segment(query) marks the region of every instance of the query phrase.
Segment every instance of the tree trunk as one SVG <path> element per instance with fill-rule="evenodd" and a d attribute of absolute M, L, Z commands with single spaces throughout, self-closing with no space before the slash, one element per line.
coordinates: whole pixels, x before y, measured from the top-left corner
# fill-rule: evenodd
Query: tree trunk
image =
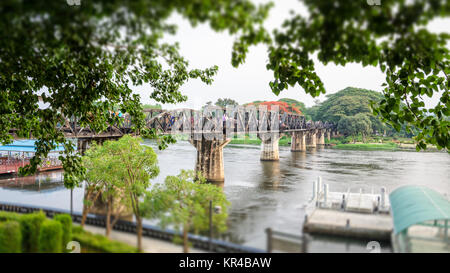
<path fill-rule="evenodd" d="M 142 243 L 142 219 L 140 217 L 136 217 L 137 229 L 137 247 L 139 252 L 143 252 Z"/>
<path fill-rule="evenodd" d="M 185 226 L 183 229 L 183 251 L 184 253 L 188 253 L 189 251 L 188 233 L 188 227 Z"/>
<path fill-rule="evenodd" d="M 110 198 L 108 198 L 107 205 L 106 225 L 106 232 L 105 236 L 108 238 L 109 238 L 111 230 L 111 211 L 112 203 Z"/>
<path fill-rule="evenodd" d="M 87 215 L 89 211 L 88 209 L 84 207 L 83 210 L 81 222 L 80 226 L 84 228 L 86 219 L 87 219 Z"/>
<path fill-rule="evenodd" d="M 87 217 L 88 211 L 89 213 L 90 206 L 88 206 L 84 205 L 83 208 L 82 217 L 80 225 L 84 228 L 86 219 Z M 91 192 L 88 190 L 86 195 L 85 198 L 86 200 L 90 200 L 89 199 L 91 195 Z"/>

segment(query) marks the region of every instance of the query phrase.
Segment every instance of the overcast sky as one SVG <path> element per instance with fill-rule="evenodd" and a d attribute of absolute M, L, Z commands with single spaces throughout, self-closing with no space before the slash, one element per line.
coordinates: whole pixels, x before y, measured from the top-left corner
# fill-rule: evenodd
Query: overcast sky
<path fill-rule="evenodd" d="M 245 63 L 238 68 L 233 68 L 231 64 L 231 54 L 234 38 L 225 32 L 219 33 L 212 31 L 208 25 L 200 25 L 194 28 L 185 20 L 178 15 L 173 15 L 169 21 L 178 25 L 178 33 L 174 36 L 166 37 L 167 42 L 179 41 L 181 54 L 190 62 L 190 68 L 206 68 L 217 64 L 219 68 L 218 74 L 214 78 L 212 85 L 207 85 L 198 80 L 191 80 L 181 88 L 183 94 L 188 95 L 188 101 L 184 103 L 175 105 L 163 105 L 164 109 L 185 108 L 183 107 L 198 109 L 208 101 L 214 102 L 219 98 L 232 98 L 241 104 L 257 100 L 277 100 L 281 98 L 292 98 L 303 102 L 308 106 L 314 105 L 314 98 L 304 92 L 302 88 L 297 86 L 281 92 L 278 97 L 272 93 L 268 83 L 273 79 L 272 72 L 266 70 L 267 56 L 267 48 L 263 45 L 251 47 Z M 349 86 L 381 91 L 381 85 L 384 81 L 385 77 L 377 67 L 364 67 L 358 64 L 348 64 L 344 67 L 331 64 L 325 66 L 316 61 L 316 71 L 324 83 L 327 94 L 336 92 Z M 307 11 L 299 0 L 276 1 L 265 24 L 268 29 L 278 28 L 286 18 L 290 18 L 289 11 L 293 10 L 306 16 Z M 447 31 L 450 24 L 450 18 L 434 20 L 428 27 L 431 31 L 439 32 Z M 148 85 L 134 87 L 134 91 L 141 95 L 142 103 L 156 103 L 148 98 L 151 90 Z M 426 99 L 427 106 L 434 106 L 440 98 L 436 96 L 431 99 Z M 269 1 L 263 0 L 253 1 L 259 3 L 264 3 Z M 323 101 L 324 94 L 318 98 Z"/>

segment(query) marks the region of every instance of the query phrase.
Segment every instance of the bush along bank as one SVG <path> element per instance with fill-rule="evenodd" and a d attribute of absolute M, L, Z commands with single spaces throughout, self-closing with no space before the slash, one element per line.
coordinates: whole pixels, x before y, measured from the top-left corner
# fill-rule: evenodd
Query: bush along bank
<path fill-rule="evenodd" d="M 28 214 L 22 214 L 0 211 L 0 253 L 55 253 L 70 252 L 73 250 L 67 248 L 69 242 L 76 241 L 80 244 L 82 252 L 119 253 L 136 253 L 137 249 L 124 243 L 113 241 L 101 235 L 94 235 L 85 231 L 80 227 L 72 225 L 72 219 L 70 215 L 66 214 L 56 214 L 53 219 L 48 219 L 42 211 Z"/>

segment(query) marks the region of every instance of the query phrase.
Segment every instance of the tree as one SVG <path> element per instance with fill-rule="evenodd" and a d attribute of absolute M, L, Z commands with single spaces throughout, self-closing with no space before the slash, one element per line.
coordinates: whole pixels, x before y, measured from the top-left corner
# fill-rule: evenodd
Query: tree
<path fill-rule="evenodd" d="M 352 136 L 352 140 L 354 143 L 354 137 L 356 133 L 356 130 L 354 122 L 354 118 L 349 116 L 343 116 L 339 121 L 338 125 L 337 126 L 337 130 L 346 136 Z"/>
<path fill-rule="evenodd" d="M 232 99 L 226 98 L 222 99 L 220 98 L 216 101 L 215 105 L 220 107 L 225 108 L 229 105 L 231 106 L 235 106 L 239 105 L 239 103 Z"/>
<path fill-rule="evenodd" d="M 304 103 L 296 100 L 295 99 L 283 98 L 278 100 L 281 102 L 285 102 L 291 105 L 291 107 L 293 107 L 299 109 L 301 113 L 305 113 L 306 107 Z"/>
<path fill-rule="evenodd" d="M 368 115 L 363 113 L 360 113 L 354 116 L 347 116 L 345 115 L 340 118 L 337 129 L 346 136 L 352 136 L 352 141 L 355 142 L 355 137 L 361 134 L 364 142 L 366 141 L 366 136 L 372 132 L 371 127 L 371 123 L 370 119 Z"/>
<path fill-rule="evenodd" d="M 372 123 L 368 115 L 363 113 L 358 113 L 360 114 L 355 115 L 356 123 L 355 125 L 357 133 L 361 133 L 363 141 L 364 142 L 366 142 L 366 136 L 371 134 L 372 132 Z"/>
<path fill-rule="evenodd" d="M 141 200 L 150 184 L 150 180 L 159 174 L 159 168 L 157 164 L 157 155 L 150 146 L 141 145 L 142 139 L 138 137 L 134 137 L 126 135 L 117 141 L 105 141 L 101 147 L 103 157 L 107 171 L 104 175 L 106 180 L 110 181 L 110 185 L 118 190 L 113 190 L 114 197 L 119 194 L 119 198 L 126 198 L 126 203 L 130 205 L 136 221 L 137 241 L 137 248 L 142 252 L 142 218 L 143 214 L 140 205 Z"/>
<path fill-rule="evenodd" d="M 313 120 L 320 120 L 324 122 L 327 121 L 336 124 L 338 124 L 340 120 L 343 116 L 353 116 L 362 113 L 368 116 L 371 122 L 373 131 L 383 131 L 388 127 L 382 123 L 380 117 L 372 115 L 372 112 L 370 108 L 370 101 L 377 102 L 383 100 L 383 95 L 378 92 L 370 90 L 351 87 L 349 87 L 332 94 L 326 95 L 327 99 L 318 105 L 313 107 L 315 110 L 308 110 L 308 113 L 313 113 Z"/>
<path fill-rule="evenodd" d="M 290 99 L 281 99 L 278 101 L 255 101 L 251 103 L 245 104 L 245 106 L 249 105 L 253 105 L 257 108 L 261 105 L 266 106 L 268 111 L 270 111 L 272 107 L 272 106 L 277 107 L 280 112 L 280 113 L 284 113 L 302 115 L 302 111 L 298 108 L 297 109 L 296 103 L 292 102 L 295 100 L 285 101 Z"/>
<path fill-rule="evenodd" d="M 81 226 L 84 227 L 87 216 L 93 206 L 98 199 L 104 187 L 105 180 L 104 175 L 105 170 L 101 170 L 102 163 L 103 159 L 100 155 L 98 147 L 99 147 L 94 141 L 91 145 L 90 149 L 87 150 L 85 155 L 82 159 L 82 164 L 87 170 L 84 177 L 80 179 L 85 181 L 85 193 L 83 201 L 83 210 L 82 215 Z"/>
<path fill-rule="evenodd" d="M 438 149 L 450 149 L 450 122 L 444 118 L 450 115 L 450 101 L 449 84 L 450 63 L 448 43 L 450 35 L 446 33 L 435 34 L 424 28 L 433 19 L 440 16 L 450 16 L 450 2 L 439 0 L 417 0 L 413 1 L 395 0 L 382 1 L 382 5 L 368 5 L 366 1 L 328 0 L 302 0 L 309 12 L 308 17 L 293 13 L 292 17 L 285 20 L 282 28 L 274 31 L 272 41 L 269 45 L 269 61 L 267 68 L 273 71 L 274 79 L 270 84 L 272 91 L 277 95 L 289 86 L 300 85 L 308 95 L 316 97 L 325 92 L 324 84 L 316 73 L 312 56 L 317 56 L 318 60 L 324 64 L 331 62 L 342 66 L 350 62 L 379 67 L 386 76 L 383 92 L 383 99 L 372 105 L 374 114 L 382 117 L 384 122 L 391 124 L 398 132 L 405 122 L 408 130 L 414 125 L 419 132 L 416 138 L 418 149 L 426 149 L 426 144 L 435 144 Z M 431 97 L 435 95 L 440 96 L 439 104 L 426 110 L 423 96 Z"/>
<path fill-rule="evenodd" d="M 0 142 L 7 143 L 13 141 L 9 131 L 16 128 L 19 136 L 27 137 L 31 135 L 38 140 L 36 153 L 28 166 L 21 170 L 22 175 L 34 173 L 44 157 L 59 143 L 64 145 L 66 155 L 60 157 L 63 163 L 66 188 L 74 188 L 78 182 L 76 178 L 82 176 L 85 170 L 81 167 L 81 159 L 75 152 L 72 142 L 64 138 L 57 125 L 64 123 L 64 118 L 76 117 L 80 126 L 88 126 L 97 132 L 104 130 L 109 124 L 119 122 L 119 118 L 107 113 L 117 104 L 121 112 L 130 114 L 134 128 L 144 136 L 153 137 L 157 132 L 145 129 L 140 97 L 132 92 L 131 85 L 138 86 L 144 84 L 150 84 L 149 97 L 159 103 L 178 103 L 188 99 L 180 91 L 180 87 L 190 79 L 197 78 L 209 85 L 218 68 L 214 66 L 206 69 L 191 69 L 187 60 L 178 53 L 178 44 L 169 44 L 162 41 L 164 34 L 174 34 L 177 27 L 167 22 L 170 16 L 177 11 L 194 26 L 200 23 L 208 23 L 214 31 L 226 31 L 236 36 L 235 51 L 245 56 L 247 47 L 268 38 L 261 24 L 267 16 L 270 5 L 255 6 L 248 0 L 236 1 L 220 0 L 215 1 L 203 0 L 169 1 L 165 0 L 139 0 L 129 1 L 113 0 L 81 1 L 79 5 L 68 5 L 66 1 L 34 1 L 6 0 L 0 2 L 0 61 Z M 49 107 L 44 109 L 39 107 L 39 99 Z"/>
<path fill-rule="evenodd" d="M 212 222 L 213 226 L 218 232 L 222 232 L 226 230 L 227 209 L 229 205 L 225 195 L 220 187 L 212 184 L 205 183 L 205 179 L 200 175 L 196 175 L 194 171 L 188 171 L 182 170 L 179 175 L 166 177 L 164 185 L 155 185 L 153 189 L 146 195 L 142 206 L 147 218 L 159 218 L 161 226 L 173 225 L 179 232 L 181 229 L 183 236 L 183 249 L 186 254 L 189 250 L 188 232 L 192 230 L 193 232 L 198 233 L 209 229 L 209 203 L 211 199 L 213 204 L 221 208 L 220 212 L 213 214 Z"/>
<path fill-rule="evenodd" d="M 392 136 L 396 131 L 392 126 L 383 123 L 380 115 L 374 116 L 370 107 L 370 102 L 377 103 L 384 99 L 381 93 L 372 90 L 350 87 L 348 87 L 335 93 L 326 95 L 327 99 L 319 104 L 307 109 L 306 113 L 311 116 L 313 120 L 318 121 L 318 120 L 331 122 L 335 124 L 338 124 L 341 118 L 345 116 L 353 116 L 361 113 L 365 115 L 369 118 L 372 127 L 371 132 L 382 132 L 386 131 Z M 411 137 L 417 134 L 414 127 L 409 131 L 406 130 L 406 124 L 403 124 L 400 130 L 397 134 L 406 137 Z"/>
<path fill-rule="evenodd" d="M 109 153 L 111 152 L 110 145 L 111 141 L 107 141 L 102 145 L 93 143 L 82 159 L 82 163 L 87 170 L 85 178 L 86 184 L 83 214 L 81 225 L 84 226 L 87 215 L 97 201 L 106 206 L 106 225 L 105 234 L 108 238 L 111 231 L 124 212 L 127 212 L 130 207 L 130 198 L 126 194 L 121 182 L 122 177 L 112 170 L 123 168 L 123 163 Z"/>
<path fill-rule="evenodd" d="M 162 108 L 163 107 L 159 104 L 152 105 L 150 104 L 143 104 L 142 107 L 144 110 L 149 109 L 157 109 L 161 110 Z"/>

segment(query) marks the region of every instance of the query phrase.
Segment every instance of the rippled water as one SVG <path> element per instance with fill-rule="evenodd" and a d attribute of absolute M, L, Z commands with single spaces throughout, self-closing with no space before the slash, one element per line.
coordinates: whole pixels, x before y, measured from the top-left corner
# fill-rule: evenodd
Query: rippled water
<path fill-rule="evenodd" d="M 409 184 L 424 185 L 450 197 L 450 155 L 440 152 L 378 151 L 352 151 L 328 149 L 313 149 L 306 152 L 290 152 L 289 147 L 280 147 L 280 162 L 261 162 L 259 146 L 243 145 L 228 145 L 224 150 L 225 177 L 224 190 L 231 203 L 229 222 L 229 230 L 225 239 L 251 246 L 265 249 L 266 243 L 264 230 L 268 227 L 293 234 L 300 234 L 304 217 L 304 206 L 312 195 L 312 182 L 319 176 L 330 185 L 330 191 L 346 191 L 349 187 L 355 192 L 362 188 L 364 192 L 378 192 L 381 186 L 385 186 L 389 192 L 401 185 Z M 41 184 L 34 182 L 0 181 L 0 200 L 28 204 L 69 209 L 70 192 L 64 188 L 61 182 L 45 182 L 41 175 Z M 180 169 L 193 169 L 197 151 L 188 142 L 180 142 L 163 151 L 157 151 L 161 174 L 154 180 L 161 183 L 167 175 L 177 175 Z M 310 252 L 365 252 L 367 242 L 315 236 L 308 248 Z M 75 189 L 74 194 L 74 210 L 82 211 L 83 189 Z M 383 251 L 389 251 L 389 247 L 382 243 Z"/>

